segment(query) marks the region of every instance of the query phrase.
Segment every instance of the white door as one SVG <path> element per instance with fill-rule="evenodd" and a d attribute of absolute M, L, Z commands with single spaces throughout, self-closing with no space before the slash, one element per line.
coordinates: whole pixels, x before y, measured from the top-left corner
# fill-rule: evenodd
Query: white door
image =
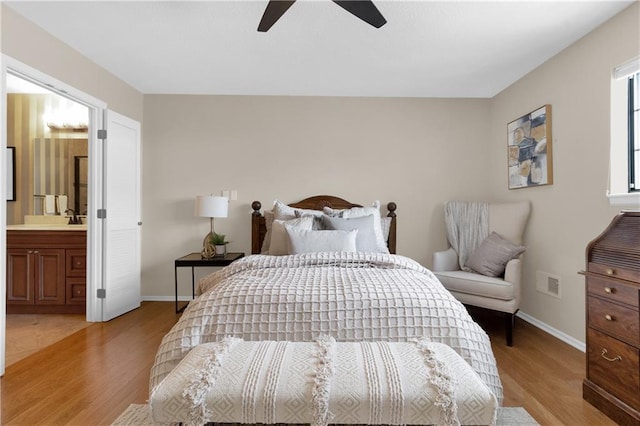
<path fill-rule="evenodd" d="M 140 164 L 140 123 L 111 111 L 106 111 L 105 121 L 107 134 L 103 144 L 104 154 L 104 216 L 104 278 L 101 297 L 103 297 L 102 320 L 107 321 L 140 306 L 141 235 Z"/>

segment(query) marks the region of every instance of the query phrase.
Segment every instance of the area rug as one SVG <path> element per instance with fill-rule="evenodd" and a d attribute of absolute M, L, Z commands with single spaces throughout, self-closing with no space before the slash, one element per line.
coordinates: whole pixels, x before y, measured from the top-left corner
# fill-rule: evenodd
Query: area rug
<path fill-rule="evenodd" d="M 149 404 L 132 404 L 113 422 L 112 426 L 147 426 L 160 425 L 153 422 Z M 523 407 L 502 407 L 498 409 L 496 425 L 503 426 L 534 426 L 539 425 L 529 414 Z"/>

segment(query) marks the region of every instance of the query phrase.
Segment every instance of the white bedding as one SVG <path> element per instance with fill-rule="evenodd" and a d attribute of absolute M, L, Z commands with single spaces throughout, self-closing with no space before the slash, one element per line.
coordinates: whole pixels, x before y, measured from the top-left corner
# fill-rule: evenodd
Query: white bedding
<path fill-rule="evenodd" d="M 193 347 L 203 343 L 218 341 L 227 336 L 239 337 L 247 341 L 264 340 L 310 342 L 324 334 L 333 336 L 337 341 L 402 341 L 424 337 L 450 346 L 468 362 L 501 403 L 502 387 L 488 336 L 471 318 L 462 304 L 455 300 L 431 272 L 409 258 L 391 254 L 354 252 L 350 253 L 310 253 L 287 256 L 251 255 L 202 279 L 198 285 L 199 296 L 191 302 L 180 319 L 162 340 L 151 371 L 150 386 L 151 392 Z"/>

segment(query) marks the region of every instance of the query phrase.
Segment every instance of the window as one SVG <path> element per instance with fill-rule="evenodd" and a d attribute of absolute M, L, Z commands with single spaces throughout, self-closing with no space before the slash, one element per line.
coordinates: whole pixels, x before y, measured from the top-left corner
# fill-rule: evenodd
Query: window
<path fill-rule="evenodd" d="M 628 125 L 629 173 L 629 192 L 640 191 L 640 73 L 636 73 L 628 78 Z"/>
<path fill-rule="evenodd" d="M 640 208 L 640 57 L 635 57 L 613 69 L 611 81 L 611 101 L 609 181 L 607 195 L 611 205 L 636 208 Z"/>

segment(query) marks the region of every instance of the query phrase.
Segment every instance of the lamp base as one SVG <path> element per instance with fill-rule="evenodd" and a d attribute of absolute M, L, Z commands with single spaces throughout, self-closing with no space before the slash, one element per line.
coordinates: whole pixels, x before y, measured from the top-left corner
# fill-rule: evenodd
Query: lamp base
<path fill-rule="evenodd" d="M 205 237 L 203 241 L 203 247 L 201 253 L 202 257 L 206 259 L 210 259 L 214 257 L 216 253 L 215 246 L 211 243 L 213 236 L 213 232 L 209 232 Z"/>

